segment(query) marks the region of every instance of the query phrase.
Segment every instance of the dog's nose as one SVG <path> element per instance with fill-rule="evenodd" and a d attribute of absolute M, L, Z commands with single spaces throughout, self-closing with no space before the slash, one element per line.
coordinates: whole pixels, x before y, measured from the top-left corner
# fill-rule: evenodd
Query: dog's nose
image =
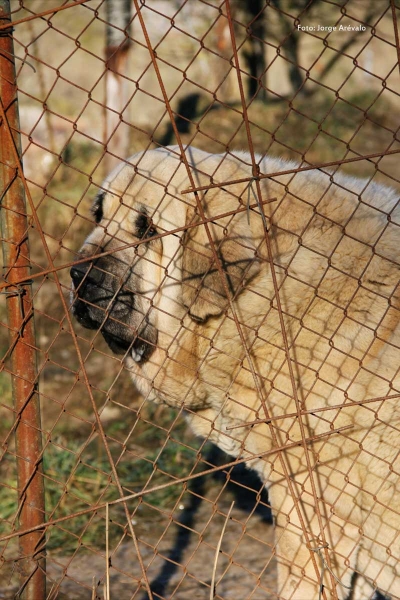
<path fill-rule="evenodd" d="M 99 285 L 103 281 L 105 274 L 102 270 L 98 268 L 90 261 L 86 261 L 73 266 L 70 271 L 70 275 L 72 279 L 73 283 L 76 289 L 80 285 L 83 279 L 85 279 L 85 282 Z"/>

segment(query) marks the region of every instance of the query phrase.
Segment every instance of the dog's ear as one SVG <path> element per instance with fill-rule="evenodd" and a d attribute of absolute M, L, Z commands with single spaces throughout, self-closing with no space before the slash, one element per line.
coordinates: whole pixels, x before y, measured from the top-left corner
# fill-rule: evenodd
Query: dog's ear
<path fill-rule="evenodd" d="M 224 285 L 205 227 L 198 215 L 194 215 L 190 210 L 187 224 L 200 223 L 187 229 L 183 241 L 183 265 L 182 296 L 184 305 L 188 308 L 190 316 L 196 321 L 203 322 L 212 316 L 218 316 L 229 306 L 229 299 L 226 292 L 227 286 L 231 298 L 235 299 L 245 288 L 248 283 L 260 270 L 260 263 L 256 256 L 256 249 L 252 237 L 251 229 L 244 212 L 213 222 L 207 222 L 219 263 L 224 273 L 223 277 L 227 285 Z"/>

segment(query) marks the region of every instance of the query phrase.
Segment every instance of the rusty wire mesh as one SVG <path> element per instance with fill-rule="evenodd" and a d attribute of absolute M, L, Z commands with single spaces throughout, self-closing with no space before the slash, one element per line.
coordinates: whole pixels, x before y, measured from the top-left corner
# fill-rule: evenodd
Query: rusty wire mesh
<path fill-rule="evenodd" d="M 1 288 L 1 544 L 0 597 L 54 598 L 283 598 L 287 599 L 400 597 L 398 472 L 396 404 L 398 400 L 398 241 L 397 185 L 399 65 L 398 10 L 394 1 L 236 0 L 121 0 L 115 13 L 112 1 L 11 0 L 12 32 L 6 16 L 7 0 L 0 1 L 1 145 L 3 211 L 17 230 L 3 229 L 4 267 Z M 87 298 L 84 289 L 111 280 L 107 300 Z M 175 267 L 188 246 L 194 265 L 206 260 L 207 268 Z M 103 183 L 106 174 L 123 164 L 130 177 Z M 140 301 L 143 327 L 125 322 Z M 175 203 L 167 224 L 157 220 L 167 199 Z M 212 165 L 188 146 L 220 155 Z M 186 269 L 186 283 L 169 304 L 163 299 L 180 286 Z M 184 336 L 190 336 L 190 350 L 175 353 Z M 80 255 L 79 250 L 97 222 L 95 233 Z M 165 263 L 160 258 L 169 246 L 176 248 Z M 21 137 L 23 172 L 18 157 L 18 133 Z M 18 92 L 20 125 L 16 119 L 15 85 Z M 114 184 L 115 204 L 104 194 Z M 70 269 L 75 268 L 75 287 L 71 295 Z M 155 150 L 175 143 L 169 155 Z M 243 466 L 249 461 L 262 479 Z M 270 484 L 272 513 L 264 483 Z M 158 332 L 148 333 L 156 322 L 163 324 Z M 25 195 L 27 208 L 15 203 Z M 119 314 L 114 302 L 123 295 Z M 34 313 L 36 338 L 30 328 Z"/>

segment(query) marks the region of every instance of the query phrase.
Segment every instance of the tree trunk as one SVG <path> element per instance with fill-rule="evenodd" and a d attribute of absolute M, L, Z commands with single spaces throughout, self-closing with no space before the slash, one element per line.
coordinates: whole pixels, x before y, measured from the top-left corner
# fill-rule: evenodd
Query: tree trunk
<path fill-rule="evenodd" d="M 129 134 L 129 127 L 122 124 L 121 119 L 124 115 L 124 110 L 128 102 L 128 87 L 124 77 L 127 70 L 128 55 L 131 44 L 129 37 L 132 4 L 131 0 L 106 0 L 106 43 L 105 56 L 107 70 L 105 80 L 105 93 L 104 144 L 107 149 L 107 153 L 105 157 L 105 169 L 107 173 L 117 162 L 117 157 L 125 158 L 129 156 L 130 143 Z"/>
<path fill-rule="evenodd" d="M 265 50 L 265 46 L 266 31 L 264 14 L 265 2 L 262 0 L 247 0 L 239 5 L 245 16 L 245 23 L 248 24 L 248 39 L 243 54 L 249 76 L 247 80 L 247 95 L 250 100 L 257 95 L 264 100 L 266 99 L 265 76 L 266 67 Z"/>

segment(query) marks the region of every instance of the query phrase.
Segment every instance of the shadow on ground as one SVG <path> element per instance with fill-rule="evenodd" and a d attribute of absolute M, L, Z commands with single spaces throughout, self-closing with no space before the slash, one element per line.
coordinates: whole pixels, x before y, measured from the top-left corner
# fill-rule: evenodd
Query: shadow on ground
<path fill-rule="evenodd" d="M 150 583 L 152 593 L 156 596 L 164 597 L 171 581 L 179 568 L 178 565 L 182 563 L 183 556 L 191 541 L 197 514 L 206 494 L 207 476 L 193 479 L 188 489 L 192 492 L 189 502 L 182 512 L 179 522 L 182 527 L 178 527 L 173 545 L 168 553 L 162 566 L 157 575 Z M 260 479 L 256 473 L 246 468 L 242 463 L 231 469 L 228 481 L 224 472 L 220 471 L 215 472 L 212 477 L 221 484 L 226 484 L 226 490 L 232 495 L 236 508 L 241 510 L 248 514 L 255 513 L 265 524 L 272 524 L 273 520 L 271 510 L 268 504 L 268 497 L 267 492 Z M 213 466 L 219 466 L 232 461 L 232 457 L 223 452 L 217 446 L 212 446 L 206 457 L 206 462 Z M 147 593 L 139 600 L 149 600 Z"/>

